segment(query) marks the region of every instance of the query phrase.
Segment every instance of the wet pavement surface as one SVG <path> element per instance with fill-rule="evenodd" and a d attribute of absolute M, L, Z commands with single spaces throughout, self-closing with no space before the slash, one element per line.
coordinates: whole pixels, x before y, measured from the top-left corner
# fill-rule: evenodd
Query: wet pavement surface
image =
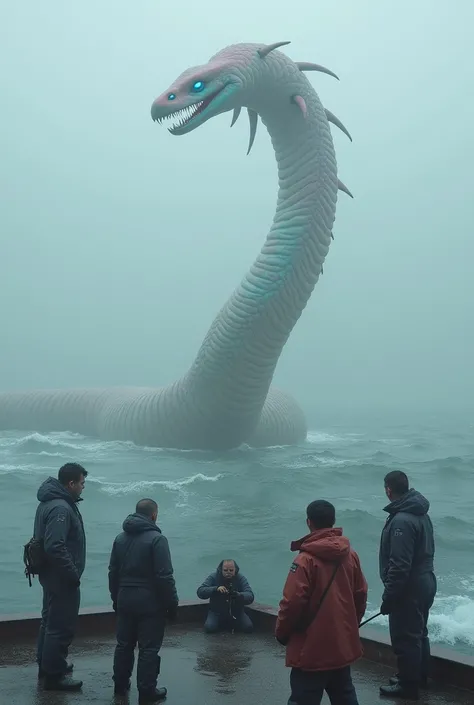
<path fill-rule="evenodd" d="M 284 664 L 284 649 L 267 633 L 249 635 L 227 634 L 205 635 L 199 627 L 176 626 L 168 629 L 161 652 L 162 661 L 159 685 L 168 687 L 167 705 L 267 705 L 287 704 L 289 693 L 289 671 Z M 114 697 L 111 670 L 115 642 L 113 637 L 96 639 L 77 639 L 71 647 L 69 658 L 75 663 L 74 676 L 85 681 L 82 690 L 77 693 L 59 693 L 43 691 L 37 680 L 34 645 L 30 643 L 12 646 L 0 646 L 0 703 L 7 705 L 78 705 L 82 703 L 102 705 L 125 703 L 135 705 L 138 701 L 134 671 L 131 690 L 127 698 Z M 392 670 L 361 660 L 352 670 L 360 704 L 406 702 L 379 697 L 379 685 L 387 683 Z M 455 690 L 441 692 L 434 689 L 422 694 L 419 703 L 430 705 L 474 705 L 474 694 Z M 325 696 L 324 705 L 329 702 Z"/>

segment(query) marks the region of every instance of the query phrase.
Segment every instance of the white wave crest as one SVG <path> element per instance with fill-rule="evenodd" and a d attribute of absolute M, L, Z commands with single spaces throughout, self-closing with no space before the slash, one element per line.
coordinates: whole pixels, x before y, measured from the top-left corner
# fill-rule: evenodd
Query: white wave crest
<path fill-rule="evenodd" d="M 307 442 L 311 444 L 318 445 L 330 443 L 336 443 L 344 442 L 357 443 L 363 434 L 355 433 L 347 433 L 343 435 L 332 434 L 327 432 L 317 431 L 308 431 L 307 436 Z"/>
<path fill-rule="evenodd" d="M 470 646 L 474 646 L 474 600 L 466 595 L 437 596 L 431 610 L 428 624 L 430 643 L 447 644 L 454 647 L 458 642 Z M 379 616 L 372 620 L 368 626 L 375 625 L 388 627 L 388 616 Z M 470 592 L 474 592 L 474 581 L 460 581 L 469 584 L 463 585 Z M 366 612 L 364 620 L 369 618 L 378 613 L 378 609 Z M 361 633 L 363 636 L 363 627 Z"/>
<path fill-rule="evenodd" d="M 162 487 L 170 491 L 181 491 L 190 485 L 196 482 L 215 482 L 220 479 L 223 475 L 208 476 L 201 473 L 197 473 L 189 477 L 178 480 L 142 480 L 126 483 L 111 483 L 99 478 L 91 478 L 90 481 L 101 485 L 101 491 L 111 495 L 124 495 L 145 490 L 155 487 Z"/>

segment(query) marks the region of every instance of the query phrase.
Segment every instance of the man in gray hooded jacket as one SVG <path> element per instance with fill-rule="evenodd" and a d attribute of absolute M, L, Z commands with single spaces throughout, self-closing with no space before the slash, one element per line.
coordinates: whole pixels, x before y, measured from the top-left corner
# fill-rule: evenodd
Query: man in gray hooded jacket
<path fill-rule="evenodd" d="M 67 463 L 59 469 L 58 478 L 50 477 L 42 483 L 37 493 L 38 504 L 34 524 L 34 538 L 43 542 L 44 560 L 38 576 L 43 589 L 43 603 L 40 628 L 37 647 L 38 677 L 44 680 L 44 687 L 48 690 L 79 690 L 82 686 L 82 681 L 71 678 L 73 666 L 66 661 L 69 647 L 74 637 L 80 602 L 80 584 L 86 561 L 86 543 L 83 522 L 78 506 L 88 472 L 78 463 Z"/>
<path fill-rule="evenodd" d="M 216 570 L 209 575 L 197 590 L 197 595 L 201 600 L 209 599 L 209 608 L 207 617 L 204 627 L 207 633 L 217 632 L 222 628 L 236 630 L 248 633 L 253 631 L 252 621 L 244 609 L 244 605 L 250 605 L 254 600 L 254 594 L 246 578 L 240 571 L 238 564 L 232 559 L 224 559 L 219 564 Z"/>
<path fill-rule="evenodd" d="M 398 661 L 398 675 L 391 679 L 391 684 L 380 688 L 381 695 L 415 700 L 419 699 L 419 688 L 427 685 L 430 655 L 430 647 L 427 625 L 430 610 L 436 594 L 437 586 L 434 570 L 434 531 L 428 512 L 430 504 L 426 498 L 414 489 L 410 489 L 406 474 L 400 471 L 393 471 L 384 478 L 385 490 L 390 502 L 384 509 L 389 514 L 381 536 L 379 561 L 381 579 L 384 585 L 381 609 L 382 614 L 388 614 L 391 642 Z"/>

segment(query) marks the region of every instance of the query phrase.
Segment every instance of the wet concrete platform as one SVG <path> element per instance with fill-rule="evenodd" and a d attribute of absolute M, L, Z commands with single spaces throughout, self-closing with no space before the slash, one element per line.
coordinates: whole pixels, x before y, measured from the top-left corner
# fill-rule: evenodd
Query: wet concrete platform
<path fill-rule="evenodd" d="M 169 626 L 161 652 L 162 664 L 159 684 L 168 687 L 167 705 L 274 705 L 287 703 L 289 692 L 289 671 L 284 664 L 284 649 L 274 639 L 272 635 L 264 632 L 247 635 L 224 633 L 213 635 L 204 634 L 200 625 Z M 115 642 L 113 636 L 77 637 L 70 651 L 70 658 L 75 664 L 74 675 L 84 681 L 83 690 L 77 693 L 55 693 L 44 691 L 38 683 L 33 641 L 0 646 L 0 703 L 7 705 L 77 705 L 81 703 L 103 705 L 118 703 L 138 703 L 135 679 L 128 698 L 114 698 L 111 668 Z M 387 702 L 402 702 L 379 697 L 379 685 L 387 683 L 394 670 L 362 659 L 352 668 L 360 705 Z M 472 692 L 434 688 L 422 695 L 420 703 L 428 705 L 473 705 L 474 697 Z M 322 700 L 325 705 L 329 702 L 326 697 Z"/>

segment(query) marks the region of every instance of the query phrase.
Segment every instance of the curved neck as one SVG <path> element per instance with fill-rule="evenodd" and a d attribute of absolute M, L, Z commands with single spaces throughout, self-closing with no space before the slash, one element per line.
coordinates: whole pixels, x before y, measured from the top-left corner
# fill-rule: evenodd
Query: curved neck
<path fill-rule="evenodd" d="M 276 212 L 270 231 L 258 256 L 240 284 L 215 318 L 188 373 L 183 381 L 199 390 L 203 413 L 224 416 L 227 424 L 237 419 L 243 428 L 247 416 L 249 428 L 255 424 L 264 403 L 279 356 L 290 333 L 303 310 L 319 277 L 330 243 L 337 196 L 337 173 L 333 143 L 324 110 L 315 92 L 307 89 L 305 96 L 308 111 L 305 119 L 297 106 L 286 101 L 284 106 L 254 106 L 271 137 L 278 166 L 279 189 Z"/>

